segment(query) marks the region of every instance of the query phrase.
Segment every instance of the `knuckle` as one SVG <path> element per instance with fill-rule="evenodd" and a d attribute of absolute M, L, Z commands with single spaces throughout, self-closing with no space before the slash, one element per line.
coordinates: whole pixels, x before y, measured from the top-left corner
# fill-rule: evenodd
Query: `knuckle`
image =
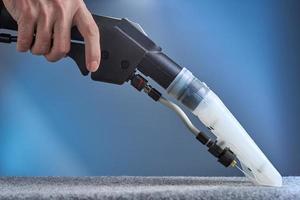
<path fill-rule="evenodd" d="M 53 6 L 56 13 L 62 15 L 65 13 L 64 2 L 63 0 L 53 0 L 52 3 L 53 1 Z"/>
<path fill-rule="evenodd" d="M 48 53 L 49 49 L 47 45 L 46 43 L 46 45 L 40 44 L 35 44 L 35 45 L 31 50 L 32 54 L 37 55 L 44 55 Z"/>
<path fill-rule="evenodd" d="M 59 47 L 59 49 L 57 51 L 60 56 L 64 56 L 69 52 L 70 48 L 67 46 L 61 46 L 63 47 Z"/>
<path fill-rule="evenodd" d="M 25 6 L 27 7 L 23 8 L 22 13 L 20 17 L 20 21 L 21 19 L 26 20 L 33 20 L 35 19 L 35 15 L 33 9 L 32 10 L 29 6 Z"/>
<path fill-rule="evenodd" d="M 49 11 L 47 9 L 43 8 L 41 9 L 39 14 L 41 18 L 45 20 L 47 23 L 47 21 L 49 17 Z"/>
<path fill-rule="evenodd" d="M 19 45 L 18 44 L 17 51 L 20 52 L 26 52 L 30 49 Z"/>
<path fill-rule="evenodd" d="M 25 49 L 29 48 L 30 45 L 29 40 L 30 39 L 22 38 L 18 38 L 18 42 L 17 40 L 18 45 L 21 49 Z"/>
<path fill-rule="evenodd" d="M 47 56 L 43 56 L 47 59 L 47 61 L 51 62 L 55 62 L 59 59 L 56 59 L 54 56 L 50 55 L 45 55 Z"/>
<path fill-rule="evenodd" d="M 48 5 L 49 4 L 42 4 L 40 5 L 39 16 L 39 20 L 41 20 L 44 24 L 48 25 L 50 22 L 52 17 L 53 18 L 55 14 L 55 11 L 53 7 Z"/>
<path fill-rule="evenodd" d="M 41 55 L 39 52 L 32 50 L 31 49 L 31 53 L 34 55 Z"/>
<path fill-rule="evenodd" d="M 36 48 L 33 48 L 31 51 L 32 54 L 35 55 L 42 55 L 43 54 L 40 49 Z"/>
<path fill-rule="evenodd" d="M 65 50 L 61 48 L 58 49 L 57 48 L 55 53 L 57 57 L 61 57 L 65 54 Z"/>
<path fill-rule="evenodd" d="M 53 49 L 52 54 L 52 56 L 54 59 L 56 61 L 66 56 L 66 53 L 67 55 L 70 49 L 71 48 L 67 45 L 60 45 L 58 46 L 57 46 Z"/>
<path fill-rule="evenodd" d="M 31 49 L 31 53 L 34 55 L 38 55 L 39 53 L 38 49 L 35 44 Z"/>
<path fill-rule="evenodd" d="M 46 58 L 48 62 L 52 62 L 52 63 L 57 61 L 52 58 L 47 56 L 44 57 Z"/>

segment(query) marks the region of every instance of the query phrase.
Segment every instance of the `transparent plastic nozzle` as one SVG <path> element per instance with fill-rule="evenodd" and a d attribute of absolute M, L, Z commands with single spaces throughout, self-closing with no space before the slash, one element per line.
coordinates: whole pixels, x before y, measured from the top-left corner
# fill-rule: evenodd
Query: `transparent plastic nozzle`
<path fill-rule="evenodd" d="M 218 144 L 223 148 L 228 147 L 237 157 L 242 166 L 242 170 L 246 176 L 256 184 L 270 186 L 282 186 L 282 177 L 263 153 L 240 124 L 214 92 L 207 87 L 206 84 L 197 79 L 191 72 L 184 68 L 172 83 L 167 90 L 169 94 L 173 96 L 190 109 L 200 120 L 204 125 L 208 127 L 217 138 Z"/>

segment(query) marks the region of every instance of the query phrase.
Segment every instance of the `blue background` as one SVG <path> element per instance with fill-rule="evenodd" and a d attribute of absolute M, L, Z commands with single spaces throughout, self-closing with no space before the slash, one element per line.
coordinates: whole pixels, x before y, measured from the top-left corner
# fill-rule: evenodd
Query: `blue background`
<path fill-rule="evenodd" d="M 137 92 L 128 85 L 118 86 L 91 81 L 88 77 L 82 77 L 75 65 L 70 59 L 65 59 L 55 64 L 47 63 L 44 58 L 15 52 L 15 45 L 0 45 L 0 175 L 162 175 L 200 175 L 204 176 L 217 175 L 241 175 L 237 170 L 224 168 L 198 143 L 173 113 L 162 106 L 154 103 L 144 95 Z M 161 46 L 168 55 L 182 65 L 188 68 L 201 80 L 205 81 L 221 98 L 280 172 L 284 175 L 300 175 L 299 135 L 300 91 L 300 68 L 300 4 L 298 0 L 276 1 L 254 1 L 144 0 L 117 0 L 95 1 L 86 1 L 89 8 L 97 14 L 128 18 L 141 24 L 152 39 Z M 193 116 L 193 120 L 201 129 L 205 128 Z"/>

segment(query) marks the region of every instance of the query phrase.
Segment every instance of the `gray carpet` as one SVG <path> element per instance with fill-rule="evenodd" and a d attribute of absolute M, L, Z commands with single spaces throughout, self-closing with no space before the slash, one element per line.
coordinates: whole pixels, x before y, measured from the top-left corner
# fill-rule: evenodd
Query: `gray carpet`
<path fill-rule="evenodd" d="M 109 200 L 118 199 L 226 199 L 262 199 L 266 200 L 283 199 L 300 199 L 300 177 L 285 177 L 283 180 L 283 187 L 279 188 L 269 187 L 255 186 L 244 178 L 238 177 L 2 177 L 0 180 L 0 199 L 111 199 Z"/>

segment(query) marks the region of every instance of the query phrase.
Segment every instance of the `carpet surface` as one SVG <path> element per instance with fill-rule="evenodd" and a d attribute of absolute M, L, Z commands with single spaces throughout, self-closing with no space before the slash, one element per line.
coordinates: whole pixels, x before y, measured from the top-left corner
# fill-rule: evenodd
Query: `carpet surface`
<path fill-rule="evenodd" d="M 300 199 L 300 177 L 283 177 L 283 186 L 279 188 L 271 187 L 256 186 L 243 177 L 131 177 L 123 176 L 121 177 L 4 177 L 0 178 L 0 199 L 108 199 L 112 200 L 117 199 L 226 199 L 241 199 L 245 200 L 250 199 L 262 199 L 266 200 L 283 199 L 290 199 L 288 200 Z"/>

